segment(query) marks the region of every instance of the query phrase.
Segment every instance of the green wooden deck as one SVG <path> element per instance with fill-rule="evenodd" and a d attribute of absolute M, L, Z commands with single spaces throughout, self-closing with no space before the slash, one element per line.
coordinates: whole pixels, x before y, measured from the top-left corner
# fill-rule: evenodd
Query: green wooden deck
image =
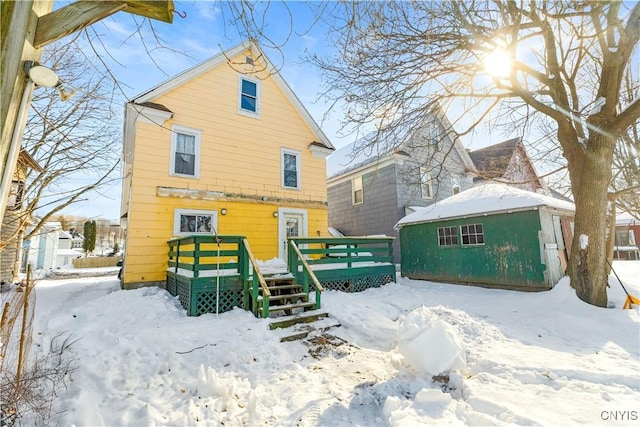
<path fill-rule="evenodd" d="M 166 283 L 166 288 L 173 296 L 178 296 L 182 305 L 190 316 L 228 311 L 237 306 L 252 311 L 256 316 L 265 317 L 276 311 L 293 312 L 297 310 L 319 309 L 321 305 L 321 294 L 324 289 L 357 292 L 395 281 L 395 266 L 393 262 L 392 238 L 293 238 L 289 240 L 287 256 L 289 270 L 281 273 L 291 275 L 290 295 L 283 295 L 284 287 L 262 273 L 244 236 L 222 236 L 198 235 L 169 239 L 169 258 Z M 285 301 L 287 305 L 277 305 L 277 301 Z"/>

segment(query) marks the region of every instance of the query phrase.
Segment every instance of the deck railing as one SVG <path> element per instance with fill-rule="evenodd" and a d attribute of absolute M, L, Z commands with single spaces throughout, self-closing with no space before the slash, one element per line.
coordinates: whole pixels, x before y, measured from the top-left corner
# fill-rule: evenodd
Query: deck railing
<path fill-rule="evenodd" d="M 288 245 L 288 269 L 299 280 L 303 280 L 304 273 L 300 259 L 304 258 L 324 288 L 341 290 L 350 292 L 363 290 L 372 287 L 376 287 L 395 280 L 395 268 L 393 256 L 393 237 L 342 237 L 338 238 L 318 237 L 296 237 L 288 239 L 299 249 L 301 256 L 296 256 L 293 244 Z"/>
<path fill-rule="evenodd" d="M 259 268 L 257 261 L 253 255 L 246 237 L 242 240 L 244 253 L 247 255 L 243 258 L 244 262 L 241 275 L 245 284 L 245 309 L 251 308 L 252 312 L 257 315 L 259 311 L 258 309 L 259 293 L 262 289 L 262 318 L 269 318 L 269 300 L 270 292 L 265 280 Z M 253 274 L 249 274 L 252 269 Z M 251 301 L 248 300 L 250 295 Z"/>
<path fill-rule="evenodd" d="M 315 290 L 315 309 L 321 309 L 321 293 L 324 289 L 320 283 L 311 267 L 294 241 L 290 239 L 289 244 L 293 253 L 302 266 L 302 285 L 304 293 L 309 294 L 310 290 L 309 281 L 311 281 Z M 297 271 L 296 269 L 291 271 Z"/>
<path fill-rule="evenodd" d="M 244 236 L 224 236 L 202 235 L 194 235 L 178 238 L 174 238 L 168 241 L 169 249 L 169 267 L 174 269 L 176 274 L 183 270 L 182 273 L 192 274 L 194 278 L 199 278 L 204 271 L 222 270 L 232 274 L 233 270 L 240 273 L 244 252 L 242 247 Z"/>

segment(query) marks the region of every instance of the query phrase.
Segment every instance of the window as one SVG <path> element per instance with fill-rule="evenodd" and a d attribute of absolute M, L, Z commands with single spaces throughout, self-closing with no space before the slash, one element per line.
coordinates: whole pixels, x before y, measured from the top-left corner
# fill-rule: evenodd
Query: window
<path fill-rule="evenodd" d="M 471 224 L 467 225 L 461 225 L 461 231 L 462 245 L 480 245 L 484 244 L 484 237 L 483 228 L 482 224 Z"/>
<path fill-rule="evenodd" d="M 201 133 L 197 130 L 175 126 L 173 127 L 172 142 L 171 165 L 170 175 L 175 175 L 195 178 L 199 177 L 200 137 Z"/>
<path fill-rule="evenodd" d="M 440 132 L 439 131 L 439 127 L 438 123 L 434 120 L 428 124 L 427 132 L 428 142 L 432 144 L 437 144 Z"/>
<path fill-rule="evenodd" d="M 22 206 L 22 199 L 24 191 L 24 183 L 21 181 L 16 181 L 12 181 L 6 207 L 10 210 L 19 210 Z"/>
<path fill-rule="evenodd" d="M 420 175 L 421 197 L 427 199 L 431 199 L 433 196 L 430 171 L 428 171 L 426 167 L 420 167 L 419 173 Z"/>
<path fill-rule="evenodd" d="M 364 200 L 363 199 L 363 193 L 362 176 L 359 176 L 359 177 L 352 179 L 352 199 L 353 205 L 355 205 L 362 204 Z"/>
<path fill-rule="evenodd" d="M 457 175 L 453 175 L 451 176 L 452 194 L 455 195 L 461 192 L 460 184 L 460 177 Z"/>
<path fill-rule="evenodd" d="M 174 226 L 173 235 L 214 234 L 217 226 L 217 211 L 196 210 L 176 209 L 174 215 Z"/>
<path fill-rule="evenodd" d="M 239 112 L 245 114 L 252 116 L 257 116 L 259 113 L 259 81 L 246 78 L 248 77 L 240 77 L 239 90 Z"/>
<path fill-rule="evenodd" d="M 282 186 L 286 189 L 300 189 L 300 154 L 295 151 L 283 149 L 282 152 Z"/>
<path fill-rule="evenodd" d="M 439 227 L 438 232 L 439 246 L 458 246 L 458 242 L 457 227 Z"/>

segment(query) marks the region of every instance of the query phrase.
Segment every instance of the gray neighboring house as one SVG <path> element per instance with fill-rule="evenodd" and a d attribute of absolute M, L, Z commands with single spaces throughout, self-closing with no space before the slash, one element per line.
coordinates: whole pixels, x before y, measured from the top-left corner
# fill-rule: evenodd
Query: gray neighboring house
<path fill-rule="evenodd" d="M 424 207 L 471 187 L 476 173 L 472 160 L 460 141 L 451 130 L 451 126 L 442 111 L 430 115 L 404 140 L 397 143 L 386 141 L 373 149 L 360 149 L 357 141 L 338 150 L 327 159 L 329 226 L 349 236 L 384 235 L 395 237 L 394 248 L 394 260 L 400 262 L 400 246 L 394 225 L 402 218 L 413 211 L 412 207 Z"/>

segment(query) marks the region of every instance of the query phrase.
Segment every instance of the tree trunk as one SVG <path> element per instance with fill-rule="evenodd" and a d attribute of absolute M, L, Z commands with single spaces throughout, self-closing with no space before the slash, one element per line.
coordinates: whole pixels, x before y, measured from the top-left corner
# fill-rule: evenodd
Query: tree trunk
<path fill-rule="evenodd" d="M 610 182 L 614 143 L 610 139 L 592 132 L 585 150 L 581 170 L 573 170 L 572 177 L 580 177 L 578 182 L 572 182 L 573 191 L 576 208 L 574 235 L 570 264 L 570 278 L 577 295 L 580 299 L 590 304 L 601 307 L 607 307 L 607 297 L 606 290 L 608 276 L 606 272 L 606 242 L 607 222 L 606 218 L 608 187 Z"/>

